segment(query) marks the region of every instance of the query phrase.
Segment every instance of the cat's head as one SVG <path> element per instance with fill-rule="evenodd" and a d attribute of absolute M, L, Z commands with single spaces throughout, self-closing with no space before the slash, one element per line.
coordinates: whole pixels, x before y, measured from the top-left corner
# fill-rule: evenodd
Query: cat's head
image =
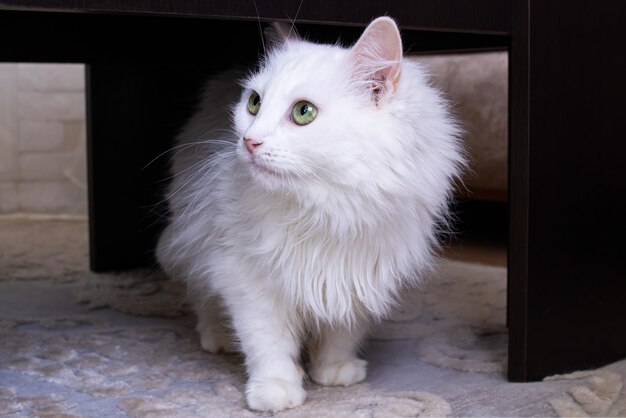
<path fill-rule="evenodd" d="M 300 40 L 287 30 L 275 29 L 275 37 L 284 38 L 275 44 L 258 71 L 242 81 L 243 95 L 233 109 L 234 128 L 240 136 L 236 154 L 248 167 L 252 176 L 261 186 L 271 189 L 296 190 L 301 196 L 310 193 L 322 196 L 332 190 L 343 189 L 362 189 L 368 185 L 386 182 L 391 185 L 400 181 L 394 177 L 402 168 L 397 157 L 413 151 L 415 136 L 411 130 L 421 109 L 412 109 L 416 103 L 398 98 L 403 79 L 402 42 L 397 26 L 391 18 L 381 16 L 370 24 L 353 47 L 345 48 L 335 45 L 321 45 Z M 404 93 L 409 96 L 423 93 Z"/>

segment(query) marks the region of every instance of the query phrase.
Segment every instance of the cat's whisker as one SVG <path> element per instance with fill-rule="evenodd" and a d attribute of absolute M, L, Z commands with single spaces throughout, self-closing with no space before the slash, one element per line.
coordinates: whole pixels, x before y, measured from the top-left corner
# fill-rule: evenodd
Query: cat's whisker
<path fill-rule="evenodd" d="M 177 176 L 186 172 L 194 169 L 200 166 L 201 166 L 212 163 L 214 158 L 217 159 L 217 156 L 211 156 L 210 158 L 205 161 L 206 160 L 201 160 L 188 167 L 181 171 L 173 175 L 167 177 L 156 182 L 160 183 L 171 179 Z M 235 153 L 236 152 L 232 151 L 227 154 L 230 155 L 234 155 Z M 225 155 L 228 153 L 222 153 Z"/>
<path fill-rule="evenodd" d="M 230 156 L 234 155 L 234 151 L 228 151 L 226 152 L 217 153 L 205 159 L 200 159 L 196 166 L 200 166 L 205 168 L 201 168 L 189 177 L 188 181 L 194 180 L 194 177 L 202 173 L 206 167 L 209 171 L 215 163 L 220 160 Z M 187 180 L 182 186 L 184 187 L 187 183 Z M 168 195 L 172 196 L 173 194 Z"/>
<path fill-rule="evenodd" d="M 180 144 L 176 146 L 172 147 L 161 153 L 148 162 L 146 165 L 141 168 L 141 171 L 145 170 L 145 169 L 157 160 L 167 154 L 174 150 L 179 148 L 183 148 L 183 150 L 198 144 L 201 144 L 205 141 L 199 141 L 201 142 L 196 142 L 190 143 Z"/>
<path fill-rule="evenodd" d="M 174 191 L 170 193 L 166 194 L 165 198 L 160 202 L 156 204 L 160 204 L 170 199 L 187 186 L 191 181 L 195 181 L 195 177 L 202 173 L 203 173 L 204 168 L 200 168 L 197 172 L 192 175 L 181 185 Z M 202 161 L 202 165 L 208 168 L 209 174 L 213 167 L 212 165 L 215 161 L 220 160 L 226 158 L 233 154 L 226 153 L 221 154 L 217 154 L 213 157 L 216 159 L 208 161 Z M 206 172 L 203 177 L 207 175 Z"/>
<path fill-rule="evenodd" d="M 266 54 L 266 48 L 265 44 L 264 35 L 262 28 L 261 22 L 256 0 L 252 0 L 253 2 L 257 17 L 258 27 L 262 46 L 263 50 L 263 53 Z"/>
<path fill-rule="evenodd" d="M 313 171 L 309 171 L 311 172 L 303 172 L 302 171 L 301 176 L 306 182 L 306 180 L 314 182 L 319 184 L 326 188 L 331 189 L 336 191 L 340 191 L 340 189 L 334 185 L 332 185 L 325 180 Z"/>
<path fill-rule="evenodd" d="M 231 139 L 226 139 L 214 138 L 208 139 L 203 143 L 210 144 L 218 144 L 233 145 L 237 143 L 236 134 L 236 133 L 223 130 L 224 131 L 233 135 L 234 137 Z"/>
<path fill-rule="evenodd" d="M 215 128 L 210 131 L 209 132 L 209 133 L 218 132 L 226 132 L 231 134 L 235 136 L 236 137 L 238 136 L 237 132 L 235 130 L 228 128 Z"/>
<path fill-rule="evenodd" d="M 296 186 L 295 182 L 291 176 L 287 177 L 292 186 L 293 190 L 295 190 L 297 197 L 297 202 L 299 203 L 303 201 L 301 199 L 299 187 Z M 298 204 L 298 208 L 299 212 L 297 220 L 297 227 L 299 228 L 301 224 L 302 220 L 302 204 Z"/>
<path fill-rule="evenodd" d="M 330 183 L 315 172 L 315 170 L 323 170 L 323 167 L 315 167 L 313 163 L 309 161 L 308 165 L 314 169 L 305 171 L 300 167 L 297 166 L 293 168 L 294 171 L 301 180 L 305 182 L 310 181 L 318 184 L 325 188 L 339 192 L 346 193 L 361 194 L 357 188 L 350 179 L 350 184 L 346 185 L 336 184 L 332 184 Z"/>
<path fill-rule="evenodd" d="M 281 174 L 281 179 L 280 186 L 281 196 L 279 201 L 276 207 L 281 207 L 283 204 L 286 192 L 288 192 L 286 187 L 286 183 L 284 180 L 284 175 Z"/>
<path fill-rule="evenodd" d="M 206 176 L 216 171 L 222 172 L 220 164 L 225 160 L 230 162 L 228 164 L 233 164 L 237 161 L 232 158 L 235 153 L 233 152 L 224 152 L 211 157 L 211 159 L 207 161 L 202 161 L 206 164 L 197 172 L 199 173 L 204 173 L 199 179 L 195 178 L 193 181 L 197 183 L 201 187 L 206 187 L 211 185 L 212 181 L 218 177 L 216 176 L 210 178 L 210 181 L 206 182 Z M 195 173 L 194 176 L 198 176 Z"/>
<path fill-rule="evenodd" d="M 142 171 L 152 164 L 157 160 L 167 154 L 174 150 L 181 148 L 184 150 L 195 145 L 200 145 L 207 144 L 220 141 L 216 139 L 205 139 L 207 140 L 202 140 L 180 144 L 174 146 L 162 152 L 151 160 L 143 167 L 141 169 Z M 210 134 L 216 132 L 223 131 L 232 134 L 236 138 L 238 133 L 230 129 L 215 128 L 208 132 Z M 230 143 L 236 143 L 236 139 L 232 141 L 223 141 Z"/>
<path fill-rule="evenodd" d="M 298 8 L 295 15 L 293 19 L 290 19 L 291 23 L 290 29 L 287 36 L 287 38 L 288 40 L 290 36 L 292 32 L 292 31 L 296 30 L 296 36 L 297 34 L 299 38 L 299 35 L 296 28 L 295 29 L 295 24 L 299 15 L 301 8 L 303 4 L 304 0 L 301 0 L 299 4 Z"/>
<path fill-rule="evenodd" d="M 236 160 L 232 159 L 228 164 L 223 167 L 218 171 L 214 173 L 212 177 L 207 180 L 209 181 L 204 181 L 203 183 L 207 185 L 210 184 L 221 176 L 224 172 L 228 171 L 231 167 L 235 165 L 237 162 Z M 202 179 L 199 180 L 204 180 L 205 175 Z M 189 206 L 193 206 L 193 203 Z"/>
<path fill-rule="evenodd" d="M 233 166 L 238 160 L 232 159 L 227 165 L 223 167 L 215 173 L 214 173 L 212 177 L 205 181 L 207 175 L 211 173 L 212 170 L 208 170 L 199 180 L 199 182 L 202 182 L 208 185 L 212 183 L 216 179 Z M 190 222 L 191 214 L 195 212 L 196 208 L 195 207 L 198 200 L 202 194 L 206 190 L 204 187 L 196 192 L 196 195 L 192 201 L 185 209 L 181 215 L 181 219 L 186 217 Z M 187 213 L 190 215 L 187 217 Z"/>

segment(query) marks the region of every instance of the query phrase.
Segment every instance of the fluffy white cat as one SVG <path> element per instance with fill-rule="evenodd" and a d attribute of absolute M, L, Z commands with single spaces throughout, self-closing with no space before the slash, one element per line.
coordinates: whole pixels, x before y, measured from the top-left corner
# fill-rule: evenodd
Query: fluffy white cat
<path fill-rule="evenodd" d="M 431 264 L 439 225 L 445 218 L 453 182 L 464 162 L 457 128 L 440 93 L 431 86 L 422 67 L 402 58 L 402 42 L 395 21 L 385 16 L 373 21 L 352 48 L 310 43 L 291 35 L 287 29 L 276 25 L 273 46 L 258 69 L 238 84 L 234 74 L 225 74 L 209 83 L 199 109 L 181 133 L 172 164 L 173 179 L 167 195 L 172 216 L 158 244 L 158 261 L 170 275 L 186 280 L 197 317 L 202 347 L 211 352 L 238 349 L 244 353 L 248 375 L 247 402 L 253 410 L 278 411 L 304 403 L 306 393 L 302 387 L 301 349 L 306 348 L 309 359 L 308 376 L 321 385 L 349 385 L 365 379 L 367 363 L 356 355 L 370 323 L 385 316 L 403 287 L 416 284 Z"/>

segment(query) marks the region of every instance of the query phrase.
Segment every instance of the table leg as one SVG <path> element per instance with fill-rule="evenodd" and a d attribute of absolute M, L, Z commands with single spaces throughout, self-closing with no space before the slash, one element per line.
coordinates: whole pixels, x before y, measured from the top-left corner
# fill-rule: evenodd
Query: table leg
<path fill-rule="evenodd" d="M 626 20 L 626 3 L 618 1 L 596 2 L 575 1 L 566 3 L 553 0 L 518 0 L 514 3 L 511 59 L 510 112 L 510 235 L 509 258 L 509 379 L 516 381 L 537 380 L 551 374 L 599 366 L 626 357 L 626 272 L 624 268 L 625 209 L 621 201 L 626 193 L 626 143 L 623 125 L 626 91 L 626 59 L 623 50 L 623 27 Z"/>
<path fill-rule="evenodd" d="M 154 64 L 108 63 L 87 64 L 88 171 L 89 189 L 90 252 L 92 271 L 121 270 L 154 264 L 153 249 L 164 219 L 165 207 L 161 202 L 167 174 L 167 156 L 149 162 L 171 146 L 173 140 L 194 106 L 202 83 L 208 72 L 205 66 L 167 66 Z"/>

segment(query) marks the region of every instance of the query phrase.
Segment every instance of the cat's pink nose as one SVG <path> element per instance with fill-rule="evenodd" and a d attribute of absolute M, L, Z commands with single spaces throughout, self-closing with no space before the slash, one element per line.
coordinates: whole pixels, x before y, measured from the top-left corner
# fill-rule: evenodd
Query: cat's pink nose
<path fill-rule="evenodd" d="M 252 154 L 256 148 L 263 144 L 263 141 L 258 140 L 244 137 L 243 139 L 245 144 L 246 148 L 250 154 Z"/>

